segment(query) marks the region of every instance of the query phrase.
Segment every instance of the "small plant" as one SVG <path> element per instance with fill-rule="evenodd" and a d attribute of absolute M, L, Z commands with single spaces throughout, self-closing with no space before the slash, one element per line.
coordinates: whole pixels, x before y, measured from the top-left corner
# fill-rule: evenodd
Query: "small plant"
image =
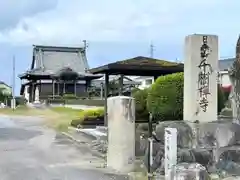
<path fill-rule="evenodd" d="M 62 98 L 65 99 L 77 99 L 77 96 L 74 94 L 64 94 Z"/>
<path fill-rule="evenodd" d="M 104 118 L 104 108 L 95 108 L 97 109 L 92 109 L 84 110 L 79 113 L 78 118 L 71 121 L 71 126 L 76 127 L 80 127 L 78 126 L 84 123 L 88 123 L 85 121 L 93 121 L 100 120 Z"/>
<path fill-rule="evenodd" d="M 149 113 L 147 109 L 147 103 L 148 89 L 143 89 L 145 90 L 136 90 L 133 92 L 133 96 L 135 99 L 136 107 L 135 105 L 136 113 L 136 119 L 139 120 L 148 120 L 149 116 Z"/>

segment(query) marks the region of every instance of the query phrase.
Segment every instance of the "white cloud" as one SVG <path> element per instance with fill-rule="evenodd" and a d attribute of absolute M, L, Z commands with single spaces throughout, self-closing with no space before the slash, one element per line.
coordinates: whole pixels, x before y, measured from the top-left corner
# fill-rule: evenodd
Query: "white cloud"
<path fill-rule="evenodd" d="M 55 7 L 57 4 L 57 0 L 50 0 L 42 2 L 43 1 L 35 0 L 23 0 L 19 1 L 15 0 L 9 0 L 5 1 L 0 1 L 0 29 L 1 31 L 8 30 L 12 28 L 23 18 L 33 16 L 41 12 L 43 12 Z"/>
<path fill-rule="evenodd" d="M 188 29 L 192 29 L 188 25 L 194 27 L 194 21 L 189 13 L 187 12 L 198 13 L 192 16 L 199 17 L 204 16 L 204 13 L 215 6 L 220 5 L 225 1 L 221 0 L 202 1 L 178 0 L 121 0 L 88 0 L 73 0 L 69 1 L 63 0 L 58 0 L 58 4 L 56 8 L 42 13 L 39 13 L 31 17 L 22 17 L 17 26 L 7 31 L 0 33 L 0 41 L 15 44 L 31 44 L 42 43 L 47 44 L 51 43 L 64 44 L 79 44 L 84 39 L 92 41 L 144 41 L 152 39 L 157 39 L 166 40 L 170 35 L 173 39 L 177 34 L 185 32 Z M 198 21 L 197 28 L 199 23 Z"/>

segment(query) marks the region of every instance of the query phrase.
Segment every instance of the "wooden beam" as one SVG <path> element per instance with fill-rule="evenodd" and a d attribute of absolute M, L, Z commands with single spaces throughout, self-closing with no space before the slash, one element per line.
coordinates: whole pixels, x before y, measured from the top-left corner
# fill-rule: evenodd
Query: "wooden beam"
<path fill-rule="evenodd" d="M 119 84 L 118 82 L 119 86 L 118 87 L 119 91 L 119 95 L 122 95 L 123 93 L 123 79 L 124 75 L 121 74 L 119 80 Z"/>

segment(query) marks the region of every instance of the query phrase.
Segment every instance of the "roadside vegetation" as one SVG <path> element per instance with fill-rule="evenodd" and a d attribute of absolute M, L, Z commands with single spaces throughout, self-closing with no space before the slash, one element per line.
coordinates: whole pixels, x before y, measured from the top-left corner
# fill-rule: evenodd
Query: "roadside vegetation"
<path fill-rule="evenodd" d="M 181 120 L 183 115 L 183 73 L 177 73 L 173 74 L 159 77 L 157 80 L 150 88 L 142 90 L 137 89 L 133 92 L 133 96 L 136 102 L 136 119 L 145 121 L 148 120 L 149 112 L 151 112 L 153 116 L 154 121 Z M 67 131 L 69 126 L 80 128 L 86 125 L 103 125 L 104 121 L 104 108 L 87 109 L 83 110 L 79 109 L 74 109 L 66 107 L 53 107 L 41 109 L 35 108 L 29 108 L 25 105 L 24 100 L 18 99 L 17 103 L 18 105 L 14 111 L 10 108 L 0 108 L 0 114 L 11 115 L 38 116 L 40 116 L 46 119 L 46 125 L 54 128 L 60 131 Z M 221 88 L 219 86 L 218 91 L 218 112 L 220 113 L 223 108 L 226 101 L 225 95 L 226 97 L 230 94 L 224 94 Z M 9 101 L 10 96 L 5 96 L 0 88 L 0 102 L 6 102 L 6 97 Z"/>

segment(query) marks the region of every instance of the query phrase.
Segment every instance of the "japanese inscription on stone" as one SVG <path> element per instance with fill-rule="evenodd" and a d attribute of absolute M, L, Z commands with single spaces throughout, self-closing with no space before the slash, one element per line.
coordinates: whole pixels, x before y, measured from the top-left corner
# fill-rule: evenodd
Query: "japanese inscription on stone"
<path fill-rule="evenodd" d="M 207 36 L 203 36 L 202 42 L 202 46 L 200 48 L 200 54 L 201 58 L 200 63 L 198 66 L 199 70 L 200 70 L 198 76 L 198 83 L 199 101 L 199 105 L 203 112 L 205 112 L 207 111 L 208 103 L 208 95 L 210 95 L 209 87 L 210 83 L 210 76 L 212 73 L 212 69 L 211 64 L 209 64 L 207 60 L 211 52 L 211 50 L 209 46 L 208 45 L 208 38 Z"/>
<path fill-rule="evenodd" d="M 167 176 L 166 179 L 170 179 L 170 174 L 169 174 L 172 167 L 176 165 L 177 161 L 177 129 L 175 128 L 165 128 L 165 176 Z"/>

